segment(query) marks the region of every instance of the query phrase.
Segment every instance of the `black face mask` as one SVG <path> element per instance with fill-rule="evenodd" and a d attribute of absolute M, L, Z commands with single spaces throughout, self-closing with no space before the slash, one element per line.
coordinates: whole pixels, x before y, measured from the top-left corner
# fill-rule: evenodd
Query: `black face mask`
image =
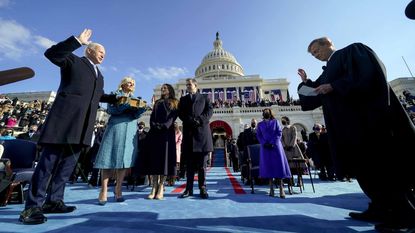
<path fill-rule="evenodd" d="M 29 133 L 33 133 L 35 131 L 33 130 L 29 130 Z"/>
<path fill-rule="evenodd" d="M 264 119 L 269 119 L 271 115 L 269 114 L 271 113 L 265 112 L 263 115 Z"/>
<path fill-rule="evenodd" d="M 285 120 L 281 120 L 281 121 L 283 125 L 287 125 L 287 122 Z"/>
<path fill-rule="evenodd" d="M 143 126 L 139 126 L 138 129 L 142 130 L 144 127 Z"/>
<path fill-rule="evenodd" d="M 254 128 L 256 127 L 256 123 L 251 123 L 251 127 Z"/>

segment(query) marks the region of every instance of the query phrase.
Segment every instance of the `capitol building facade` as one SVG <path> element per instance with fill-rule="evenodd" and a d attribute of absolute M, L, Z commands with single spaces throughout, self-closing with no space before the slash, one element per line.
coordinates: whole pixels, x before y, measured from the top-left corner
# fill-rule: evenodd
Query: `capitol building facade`
<path fill-rule="evenodd" d="M 302 111 L 300 106 L 286 104 L 282 105 L 281 103 L 287 103 L 287 99 L 289 98 L 288 89 L 289 82 L 284 78 L 274 79 L 265 79 L 258 75 L 245 75 L 243 67 L 232 54 L 224 49 L 218 33 L 213 44 L 213 50 L 207 53 L 203 58 L 201 63 L 196 69 L 194 78 L 197 80 L 200 93 L 207 96 L 215 107 L 213 113 L 210 124 L 213 136 L 218 135 L 234 138 L 238 137 L 239 133 L 243 131 L 246 125 L 250 125 L 251 119 L 256 119 L 258 122 L 262 120 L 262 110 L 265 108 L 264 103 L 272 109 L 275 116 L 278 120 L 283 116 L 289 117 L 292 125 L 295 125 L 299 134 L 302 129 L 307 133 L 310 133 L 315 122 L 324 124 L 323 115 L 321 109 L 306 112 Z M 177 99 L 186 94 L 185 79 L 181 79 L 176 83 L 172 83 L 176 93 Z M 144 121 L 148 127 L 151 112 L 145 112 L 138 121 Z M 154 97 L 159 99 L 161 84 L 154 88 Z M 181 125 L 180 118 L 176 120 Z"/>

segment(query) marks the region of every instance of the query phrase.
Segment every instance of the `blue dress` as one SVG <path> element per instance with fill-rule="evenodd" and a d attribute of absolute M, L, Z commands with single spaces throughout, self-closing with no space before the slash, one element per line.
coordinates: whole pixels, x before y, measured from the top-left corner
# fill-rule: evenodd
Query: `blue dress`
<path fill-rule="evenodd" d="M 265 120 L 258 123 L 257 130 L 257 137 L 261 145 L 260 150 L 260 166 L 259 171 L 260 177 L 265 178 L 290 178 L 291 174 L 287 159 L 281 142 L 282 131 L 280 126 L 277 120 L 274 119 L 270 120 Z M 266 143 L 274 145 L 272 148 L 264 147 Z"/>
<path fill-rule="evenodd" d="M 100 169 L 120 169 L 133 167 L 136 158 L 138 154 L 137 121 L 136 121 L 145 110 L 144 108 L 133 108 L 128 105 L 122 104 L 121 105 L 115 104 L 109 104 L 107 111 L 111 116 L 110 117 L 105 131 L 102 140 L 95 162 L 94 167 Z M 117 92 L 116 95 L 123 95 L 123 92 Z"/>

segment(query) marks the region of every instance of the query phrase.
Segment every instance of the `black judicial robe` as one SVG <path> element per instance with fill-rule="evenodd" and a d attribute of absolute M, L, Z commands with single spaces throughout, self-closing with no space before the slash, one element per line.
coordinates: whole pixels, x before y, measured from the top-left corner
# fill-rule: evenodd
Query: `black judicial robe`
<path fill-rule="evenodd" d="M 388 182 L 389 177 L 395 177 L 390 182 L 395 183 L 398 178 L 402 184 L 402 189 L 407 189 L 414 186 L 415 176 L 412 174 L 415 154 L 410 143 L 415 142 L 415 128 L 395 94 L 387 83 L 385 67 L 373 50 L 361 43 L 355 43 L 335 52 L 327 63 L 327 66 L 319 78 L 313 82 L 309 80 L 305 83 L 301 83 L 298 88 L 304 85 L 316 87 L 322 84 L 330 83 L 333 88 L 331 93 L 314 97 L 300 96 L 300 101 L 303 110 L 310 110 L 322 106 L 329 139 L 330 148 L 335 161 L 337 172 L 356 176 L 364 192 L 373 200 L 381 189 L 366 186 L 376 185 L 377 180 L 383 180 L 383 184 L 394 185 Z M 373 174 L 380 175 L 376 178 Z"/>

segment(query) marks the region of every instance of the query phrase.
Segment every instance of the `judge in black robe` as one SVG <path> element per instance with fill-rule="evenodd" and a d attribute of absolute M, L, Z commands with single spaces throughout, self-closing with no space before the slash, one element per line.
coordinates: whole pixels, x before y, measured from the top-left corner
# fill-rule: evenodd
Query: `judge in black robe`
<path fill-rule="evenodd" d="M 415 223 L 415 207 L 414 183 L 415 177 L 413 173 L 414 155 L 411 145 L 415 140 L 415 128 L 387 82 L 385 68 L 373 50 L 361 43 L 355 43 L 336 51 L 330 39 L 324 36 L 311 42 L 308 49 L 311 54 L 319 60 L 328 62 L 323 72 L 317 80 L 313 81 L 309 80 L 304 70 L 299 68 L 298 73 L 303 81 L 298 88 L 304 85 L 314 88 L 318 96 L 306 96 L 300 95 L 300 100 L 303 110 L 310 110 L 322 106 L 329 139 L 329 143 L 336 167 L 336 172 L 354 175 L 365 194 L 372 200 L 367 211 L 360 213 L 350 213 L 350 217 L 361 220 L 371 220 L 406 226 Z"/>

